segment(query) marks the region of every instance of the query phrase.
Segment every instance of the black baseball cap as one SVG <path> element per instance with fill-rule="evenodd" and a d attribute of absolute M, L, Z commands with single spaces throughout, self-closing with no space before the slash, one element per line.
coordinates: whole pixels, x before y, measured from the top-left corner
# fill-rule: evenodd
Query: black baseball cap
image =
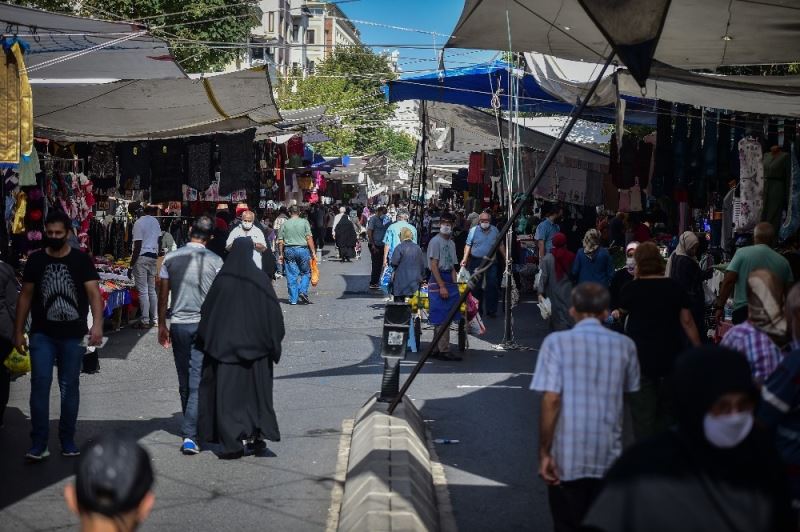
<path fill-rule="evenodd" d="M 154 482 L 154 476 L 149 454 L 132 438 L 112 434 L 103 436 L 90 443 L 83 449 L 76 468 L 76 480 L 75 484 L 78 506 L 82 512 L 97 513 L 110 517 L 123 514 L 135 509 L 150 490 Z"/>

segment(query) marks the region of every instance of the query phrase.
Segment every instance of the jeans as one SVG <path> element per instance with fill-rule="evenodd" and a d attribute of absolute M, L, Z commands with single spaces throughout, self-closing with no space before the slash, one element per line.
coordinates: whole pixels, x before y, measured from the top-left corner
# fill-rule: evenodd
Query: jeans
<path fill-rule="evenodd" d="M 380 279 L 383 268 L 383 264 L 384 246 L 370 246 L 371 264 L 371 268 L 370 285 L 377 285 L 380 283 Z"/>
<path fill-rule="evenodd" d="M 142 315 L 141 317 L 142 323 L 157 323 L 157 301 L 155 287 L 157 258 L 140 256 L 137 260 L 134 269 L 135 288 L 139 294 L 139 298 Z"/>
<path fill-rule="evenodd" d="M 57 364 L 61 401 L 61 409 L 59 427 L 59 438 L 62 443 L 73 443 L 79 407 L 79 380 L 85 348 L 80 345 L 82 338 L 53 338 L 41 333 L 33 333 L 30 337 L 31 381 L 30 412 L 32 425 L 31 438 L 34 445 L 47 443 L 49 435 L 49 405 L 54 363 Z"/>
<path fill-rule="evenodd" d="M 289 300 L 291 304 L 296 304 L 300 294 L 307 295 L 310 282 L 310 250 L 306 247 L 295 246 L 291 247 L 286 247 L 284 251 L 285 265 L 284 263 L 289 295 Z"/>
<path fill-rule="evenodd" d="M 183 415 L 182 432 L 184 438 L 189 438 L 193 440 L 197 439 L 198 401 L 199 390 L 204 354 L 194 346 L 199 323 L 193 323 L 191 324 L 171 324 L 170 333 L 173 349 L 174 358 L 179 384 L 179 390 Z"/>
<path fill-rule="evenodd" d="M 554 532 L 569 532 L 581 530 L 581 523 L 591 506 L 600 490 L 602 479 L 594 478 L 582 478 L 570 481 L 563 481 L 558 485 L 548 487 L 548 498 L 550 509 L 554 524 Z"/>
<path fill-rule="evenodd" d="M 480 285 L 473 291 L 474 297 L 480 301 L 480 313 L 484 316 L 488 314 L 493 315 L 497 313 L 499 296 L 498 267 L 497 262 L 494 262 L 484 274 Z M 476 257 L 470 257 L 468 266 L 470 273 L 474 272 L 480 265 L 483 259 Z"/>

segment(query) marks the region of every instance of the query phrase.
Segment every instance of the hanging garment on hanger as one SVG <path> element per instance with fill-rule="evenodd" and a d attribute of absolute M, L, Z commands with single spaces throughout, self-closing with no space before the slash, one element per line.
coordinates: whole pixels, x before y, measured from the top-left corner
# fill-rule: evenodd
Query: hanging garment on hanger
<path fill-rule="evenodd" d="M 666 195 L 671 197 L 673 185 L 673 158 L 672 103 L 662 100 L 658 100 L 656 105 L 657 113 L 657 141 L 654 166 L 652 191 L 654 196 L 659 197 Z"/>
<path fill-rule="evenodd" d="M 781 151 L 774 153 L 770 151 L 763 155 L 764 178 L 764 203 L 763 220 L 772 224 L 774 228 L 780 228 L 782 220 L 782 213 L 786 209 L 790 195 L 791 177 L 791 159 L 788 153 Z"/>
<path fill-rule="evenodd" d="M 731 136 L 730 115 L 720 115 L 718 122 L 717 149 L 716 164 L 716 186 L 715 190 L 720 194 L 725 194 L 729 188 L 728 183 L 732 179 L 730 171 L 730 159 L 729 155 L 731 147 Z"/>
<path fill-rule="evenodd" d="M 88 172 L 88 176 L 93 182 L 96 188 L 101 189 L 113 188 L 116 183 L 117 172 L 115 152 L 113 144 L 109 143 L 93 143 L 89 157 Z"/>
<path fill-rule="evenodd" d="M 779 236 L 781 241 L 787 240 L 796 234 L 800 226 L 800 157 L 798 157 L 798 145 L 796 142 L 790 145 L 790 150 L 787 155 L 790 160 L 790 192 L 787 211 L 785 220 L 779 231 Z"/>
<path fill-rule="evenodd" d="M 18 186 L 33 186 L 37 184 L 37 176 L 41 171 L 39 156 L 34 148 L 34 152 L 30 157 L 22 159 L 18 169 L 19 179 Z"/>
<path fill-rule="evenodd" d="M 631 212 L 631 190 L 630 189 L 626 190 L 619 190 L 618 195 L 618 207 L 620 212 L 628 213 Z"/>
<path fill-rule="evenodd" d="M 687 182 L 688 152 L 688 106 L 684 105 L 677 105 L 673 141 L 673 169 L 674 187 L 685 187 Z"/>
<path fill-rule="evenodd" d="M 619 211 L 619 192 L 617 188 L 612 182 L 610 173 L 603 176 L 603 205 L 607 210 L 615 212 Z"/>
<path fill-rule="evenodd" d="M 234 191 L 247 187 L 255 178 L 255 174 L 253 150 L 253 144 L 255 136 L 255 129 L 251 129 L 241 133 L 229 135 L 217 135 L 220 157 L 220 176 L 219 191 L 221 195 L 228 195 Z"/>
<path fill-rule="evenodd" d="M 185 180 L 184 173 L 184 143 L 180 140 L 168 140 L 164 141 L 152 142 L 150 147 L 152 184 L 151 191 L 151 202 L 158 203 L 182 200 L 182 185 Z"/>
<path fill-rule="evenodd" d="M 479 184 L 483 183 L 483 163 L 484 157 L 482 152 L 471 152 L 469 158 L 468 183 L 473 184 Z"/>
<path fill-rule="evenodd" d="M 751 137 L 746 137 L 739 141 L 738 147 L 740 155 L 740 187 L 741 211 L 736 229 L 740 232 L 752 231 L 757 223 L 760 222 L 763 209 L 764 175 L 763 159 L 760 142 Z"/>
<path fill-rule="evenodd" d="M 622 141 L 622 145 L 620 151 L 620 176 L 618 186 L 621 189 L 629 189 L 636 183 L 637 167 L 638 151 L 639 143 L 637 139 L 631 135 L 624 135 Z"/>
<path fill-rule="evenodd" d="M 652 135 L 650 143 L 645 139 L 640 140 L 637 146 L 635 164 L 635 173 L 636 181 L 642 189 L 647 188 L 650 182 L 650 178 L 655 140 L 655 135 Z"/>
<path fill-rule="evenodd" d="M 784 122 L 783 147 L 784 151 L 791 152 L 791 146 L 795 141 L 797 130 L 797 119 L 786 119 Z"/>
<path fill-rule="evenodd" d="M 739 147 L 739 142 L 745 137 L 745 133 L 748 116 L 739 114 L 732 117 L 732 139 L 731 150 L 729 156 L 731 178 L 738 180 L 741 174 Z"/>
<path fill-rule="evenodd" d="M 766 144 L 765 148 L 768 150 L 774 146 L 779 146 L 778 118 L 769 118 L 767 121 L 767 125 Z"/>
<path fill-rule="evenodd" d="M 147 142 L 124 142 L 116 144 L 116 149 L 118 158 L 121 190 L 136 190 L 150 187 L 150 156 Z"/>
<path fill-rule="evenodd" d="M 186 164 L 187 184 L 191 187 L 200 191 L 206 191 L 212 182 L 212 163 L 213 145 L 210 138 L 200 138 L 188 141 L 186 145 Z"/>
<path fill-rule="evenodd" d="M 635 184 L 630 190 L 630 207 L 629 205 L 630 212 L 640 212 L 643 210 L 642 205 L 642 194 L 641 189 L 639 184 Z"/>

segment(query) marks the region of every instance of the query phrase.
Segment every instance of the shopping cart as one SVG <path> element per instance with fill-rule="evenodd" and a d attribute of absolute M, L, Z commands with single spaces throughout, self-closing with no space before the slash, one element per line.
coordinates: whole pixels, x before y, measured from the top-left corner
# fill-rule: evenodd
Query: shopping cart
<path fill-rule="evenodd" d="M 427 286 L 425 285 L 413 296 L 406 300 L 410 304 L 414 323 L 414 329 L 417 348 L 420 349 L 423 325 L 422 324 L 423 320 L 428 321 L 429 317 L 429 309 L 430 305 Z M 461 305 L 460 311 L 461 313 L 461 318 L 457 323 L 457 328 L 458 350 L 463 353 L 468 349 L 467 308 L 466 302 Z M 459 293 L 462 294 L 466 289 L 466 283 L 458 283 Z M 434 326 L 428 322 L 425 328 L 433 328 Z"/>

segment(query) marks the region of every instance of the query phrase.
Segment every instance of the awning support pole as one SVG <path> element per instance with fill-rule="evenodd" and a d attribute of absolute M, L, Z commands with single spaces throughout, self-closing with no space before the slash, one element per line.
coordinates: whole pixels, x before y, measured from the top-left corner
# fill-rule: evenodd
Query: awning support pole
<path fill-rule="evenodd" d="M 476 269 L 467 285 L 467 289 L 461 294 L 458 303 L 451 308 L 445 320 L 445 327 L 438 327 L 433 339 L 429 344 L 389 407 L 387 412 L 391 415 L 403 398 L 428 359 L 436 346 L 469 294 L 482 280 L 483 274 L 491 264 L 498 249 L 534 191 L 565 142 L 573 127 L 584 111 L 587 106 L 587 102 L 592 98 L 615 54 L 612 52 L 607 58 L 602 69 L 585 96 L 573 113 L 561 134 L 551 147 L 534 178 L 528 185 L 523 196 L 519 199 L 510 217 L 504 225 L 489 252 L 483 259 L 481 265 Z"/>

